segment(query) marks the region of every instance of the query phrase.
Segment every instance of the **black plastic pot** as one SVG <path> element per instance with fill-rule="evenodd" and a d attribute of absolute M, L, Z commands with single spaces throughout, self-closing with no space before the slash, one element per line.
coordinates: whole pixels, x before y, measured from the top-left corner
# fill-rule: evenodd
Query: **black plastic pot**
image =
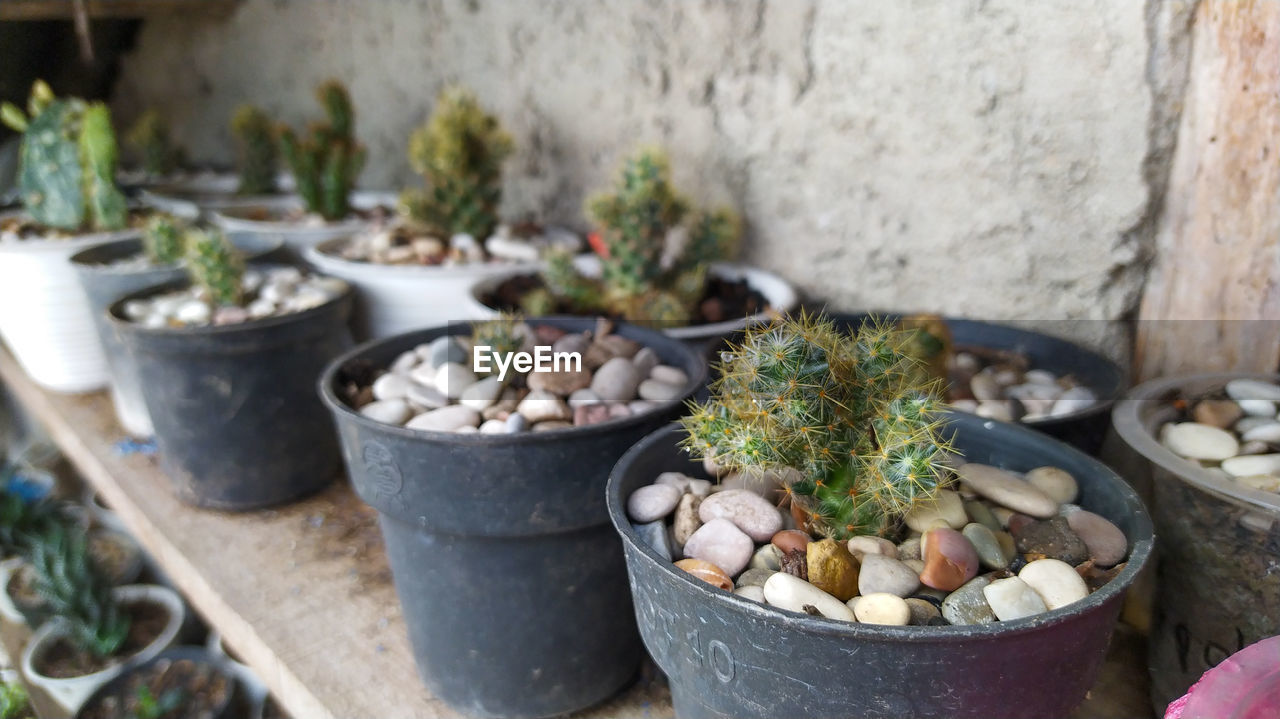
<path fill-rule="evenodd" d="M 634 443 L 681 412 L 681 401 L 670 401 L 648 413 L 583 427 L 507 435 L 461 434 L 419 431 L 377 422 L 358 414 L 337 397 L 335 383 L 340 369 L 352 362 L 388 366 L 401 353 L 446 334 L 468 334 L 469 325 L 419 331 L 365 344 L 331 363 L 320 382 L 320 392 L 335 417 L 348 470 L 358 495 L 377 509 L 390 563 L 421 677 L 434 695 L 463 712 L 486 717 L 546 717 L 582 709 L 609 698 L 633 677 L 641 657 L 620 543 L 609 525 L 603 491 L 612 464 Z M 690 378 L 681 397 L 687 398 L 705 382 L 705 361 L 679 341 L 650 330 L 620 324 L 615 332 L 652 348 L 665 363 L 684 369 Z M 529 321 L 570 331 L 594 329 L 594 319 L 554 317 Z"/>
<path fill-rule="evenodd" d="M 1066 442 L 1091 455 L 1097 455 L 1110 425 L 1110 411 L 1115 401 L 1121 397 L 1127 385 L 1127 374 L 1118 364 L 1103 356 L 1070 341 L 1034 331 L 993 323 L 967 319 L 947 317 L 945 321 L 952 334 L 954 347 L 978 347 L 1012 351 L 1026 355 L 1032 368 L 1044 369 L 1060 376 L 1070 374 L 1096 393 L 1098 401 L 1091 407 L 1057 417 L 1045 417 L 1021 422 L 1026 426 Z M 856 328 L 871 315 L 860 313 L 847 314 L 839 313 L 832 315 L 837 323 L 846 327 Z M 890 313 L 874 313 L 877 317 L 896 319 L 897 315 Z"/>
<path fill-rule="evenodd" d="M 185 276 L 185 269 L 180 265 L 134 269 L 123 269 L 110 263 L 138 256 L 142 251 L 142 240 L 126 239 L 104 243 L 79 252 L 70 258 L 89 302 L 95 325 L 111 374 L 110 388 L 118 420 L 126 431 L 135 436 L 150 436 L 153 430 L 142 396 L 142 380 L 132 370 L 132 366 L 107 316 L 107 311 L 111 304 L 120 298 L 148 287 L 181 281 Z M 281 246 L 281 241 L 246 233 L 232 233 L 227 238 L 251 260 L 265 260 L 277 254 Z"/>
<path fill-rule="evenodd" d="M 130 697 L 129 682 L 133 675 L 150 670 L 160 663 L 184 660 L 212 666 L 231 682 L 232 690 L 225 701 L 210 713 L 199 715 L 208 719 L 239 719 L 245 716 L 248 704 L 236 679 L 236 675 L 225 666 L 225 662 L 202 647 L 180 647 L 169 648 L 149 661 L 127 670 L 95 691 L 75 714 L 75 719 L 82 719 L 88 710 L 104 701 L 113 699 L 121 704 Z"/>
<path fill-rule="evenodd" d="M 181 288 L 176 284 L 150 289 L 123 298 L 110 307 L 110 319 L 139 376 L 147 379 L 142 389 L 148 412 L 154 422 L 161 463 L 181 500 L 196 506 L 239 511 L 281 504 L 315 492 L 333 480 L 340 468 L 340 456 L 332 428 L 314 391 L 314 382 L 327 361 L 349 347 L 350 291 L 318 307 L 301 312 L 233 325 L 177 329 L 144 327 L 122 317 L 122 306 L 129 300 Z"/>
<path fill-rule="evenodd" d="M 607 500 L 611 519 L 623 539 L 641 634 L 652 657 L 669 678 L 676 714 L 680 719 L 885 718 L 1007 719 L 1063 717 L 1082 700 L 1098 676 L 1124 593 L 1150 556 L 1154 539 L 1150 519 L 1134 491 L 1104 465 L 1061 443 L 1017 426 L 953 412 L 948 419 L 956 432 L 956 443 L 967 459 L 1021 471 L 1050 464 L 1070 471 L 1080 484 L 1079 504 L 1115 522 L 1131 541 L 1128 564 L 1114 581 L 1071 607 L 1016 621 L 974 626 L 893 627 L 850 623 L 786 612 L 715 588 L 680 570 L 649 547 L 634 531 L 625 514 L 626 497 L 664 471 L 702 472 L 676 445 L 683 432 L 674 424 L 650 436 L 625 454 L 610 477 Z"/>

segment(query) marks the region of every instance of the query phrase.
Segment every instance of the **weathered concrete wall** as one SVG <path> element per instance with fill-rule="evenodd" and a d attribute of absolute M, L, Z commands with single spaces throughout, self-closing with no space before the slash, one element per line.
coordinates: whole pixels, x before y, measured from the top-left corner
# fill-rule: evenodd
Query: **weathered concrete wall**
<path fill-rule="evenodd" d="M 580 224 L 583 195 L 606 180 L 620 156 L 641 141 L 669 147 L 679 183 L 698 199 L 735 203 L 748 220 L 747 258 L 784 274 L 833 307 L 927 309 L 991 318 L 1118 319 L 1133 307 L 1144 273 L 1151 205 L 1160 194 L 1180 90 L 1186 1 L 1174 0 L 856 2 L 835 0 L 557 2 L 552 0 L 365 2 L 336 0 L 248 0 L 224 23 L 156 18 L 145 27 L 117 88 L 116 103 L 122 119 L 151 104 L 169 107 L 180 138 L 198 160 L 227 162 L 227 117 L 237 102 L 256 101 L 294 123 L 316 113 L 310 88 L 329 75 L 348 81 L 361 112 L 357 129 L 371 151 L 364 185 L 383 188 L 413 181 L 402 152 L 408 132 L 428 114 L 435 93 L 446 81 L 470 84 L 516 135 L 520 150 L 508 169 L 507 211 Z"/>

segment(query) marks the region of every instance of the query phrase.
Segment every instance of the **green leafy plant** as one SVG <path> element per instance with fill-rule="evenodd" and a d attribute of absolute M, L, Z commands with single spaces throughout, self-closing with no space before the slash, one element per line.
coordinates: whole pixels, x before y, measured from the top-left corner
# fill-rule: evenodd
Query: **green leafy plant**
<path fill-rule="evenodd" d="M 683 446 L 698 457 L 712 456 L 718 465 L 732 469 L 791 469 L 785 490 L 813 532 L 838 539 L 867 534 L 887 534 L 916 503 L 933 498 L 946 475 L 944 459 L 950 448 L 942 433 L 938 383 L 918 381 L 914 359 L 903 350 L 910 335 L 884 323 L 868 322 L 848 336 L 823 317 L 784 318 L 745 331 L 742 341 L 725 352 L 709 399 L 681 421 L 688 434 Z"/>
<path fill-rule="evenodd" d="M 124 228 L 127 221 L 126 201 L 115 182 L 118 151 L 109 111 L 102 102 L 87 102 L 77 98 L 57 99 L 44 81 L 37 81 L 33 86 L 26 113 L 9 102 L 0 107 L 0 120 L 23 135 L 19 152 L 18 184 L 25 210 L 35 222 L 49 228 L 70 231 L 110 231 Z"/>
<path fill-rule="evenodd" d="M 497 213 L 502 193 L 501 177 L 503 161 L 511 154 L 513 147 L 511 138 L 496 117 L 485 112 L 474 95 L 466 89 L 451 86 L 440 93 L 431 118 L 410 136 L 408 158 L 414 170 L 424 175 L 427 188 L 408 190 L 401 195 L 401 208 L 411 221 L 445 237 L 465 232 L 480 240 L 488 238 L 498 223 Z"/>
<path fill-rule="evenodd" d="M 526 302 L 546 306 L 549 294 L 556 302 L 578 313 L 606 313 L 632 320 L 677 324 L 690 321 L 704 293 L 709 262 L 730 258 L 736 252 L 742 229 L 736 214 L 727 209 L 705 211 L 692 209 L 689 201 L 675 190 L 670 179 L 669 163 L 664 152 L 648 149 L 625 160 L 614 190 L 594 197 L 587 202 L 586 211 L 598 229 L 595 237 L 603 271 L 599 280 L 578 274 L 568 254 L 551 255 L 542 276 L 546 294 L 534 294 Z"/>
<path fill-rule="evenodd" d="M 338 81 L 328 81 L 318 88 L 317 97 L 327 116 L 327 122 L 315 122 L 309 127 L 307 136 L 300 139 L 290 127 L 282 126 L 279 131 L 281 151 L 293 171 L 297 188 L 308 210 L 330 221 L 341 220 L 349 214 L 349 195 L 364 164 L 366 155 L 365 148 L 354 139 L 354 113 L 347 90 Z"/>
<path fill-rule="evenodd" d="M 190 229 L 185 236 L 187 268 L 191 280 L 215 306 L 240 306 L 244 299 L 242 279 L 245 267 L 242 255 L 219 230 Z"/>
<path fill-rule="evenodd" d="M 236 109 L 231 120 L 231 130 L 237 141 L 240 177 L 237 193 L 241 195 L 260 195 L 276 193 L 278 160 L 276 127 L 270 117 L 261 109 L 252 105 L 244 104 Z"/>
<path fill-rule="evenodd" d="M 17 683 L 5 683 L 0 685 L 0 719 L 27 719 L 34 716 L 32 713 L 28 695 L 24 687 Z"/>
<path fill-rule="evenodd" d="M 134 711 L 132 719 L 160 719 L 166 715 L 179 709 L 185 701 L 185 692 L 180 688 L 172 688 L 164 692 L 157 698 L 146 684 L 138 686 L 135 698 L 136 710 Z"/>
<path fill-rule="evenodd" d="M 175 170 L 181 164 L 183 152 L 172 144 L 169 125 L 155 108 L 147 110 L 135 121 L 126 134 L 125 140 L 130 149 L 141 159 L 142 167 L 145 173 L 152 176 L 163 176 Z"/>
<path fill-rule="evenodd" d="M 183 259 L 185 223 L 167 214 L 158 213 L 149 218 L 143 232 L 142 241 L 144 252 L 151 263 L 158 266 L 173 264 Z"/>
<path fill-rule="evenodd" d="M 58 523 L 49 526 L 37 536 L 32 538 L 27 558 L 36 573 L 36 589 L 52 613 L 67 622 L 70 641 L 80 649 L 100 659 L 115 655 L 123 646 L 130 629 L 130 619 L 113 597 L 111 585 L 92 563 L 88 551 L 88 541 L 84 530 L 77 526 Z"/>

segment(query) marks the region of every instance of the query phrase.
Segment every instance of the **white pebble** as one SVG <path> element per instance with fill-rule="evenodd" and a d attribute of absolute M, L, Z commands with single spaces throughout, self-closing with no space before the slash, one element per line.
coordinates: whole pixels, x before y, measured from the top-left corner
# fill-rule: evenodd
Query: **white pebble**
<path fill-rule="evenodd" d="M 893 594 L 880 592 L 867 594 L 860 597 L 854 611 L 857 621 L 870 624 L 897 626 L 904 626 L 909 624 L 911 616 L 910 608 L 903 598 Z"/>
<path fill-rule="evenodd" d="M 387 399 L 367 404 L 359 410 L 361 414 L 376 421 L 398 425 L 403 424 L 412 414 L 407 402 L 401 399 Z"/>
<path fill-rule="evenodd" d="M 177 320 L 185 324 L 200 324 L 207 323 L 210 319 L 212 315 L 210 307 L 202 301 L 192 300 L 183 303 L 177 309 L 174 315 Z"/>
<path fill-rule="evenodd" d="M 408 394 L 410 382 L 404 375 L 390 372 L 379 377 L 372 385 L 372 391 L 375 398 L 381 400 L 404 399 Z"/>
<path fill-rule="evenodd" d="M 763 588 L 764 599 L 771 605 L 782 609 L 804 614 L 807 607 L 811 607 L 823 616 L 844 621 L 857 621 L 854 612 L 843 602 L 813 585 L 789 574 L 779 572 L 769 577 Z"/>
<path fill-rule="evenodd" d="M 1269 400 L 1261 399 L 1241 399 L 1236 402 L 1245 414 L 1250 416 L 1269 417 L 1276 417 L 1276 407 L 1275 403 Z"/>
<path fill-rule="evenodd" d="M 477 381 L 475 374 L 467 367 L 459 363 L 447 362 L 442 365 L 436 370 L 434 384 L 437 389 L 451 399 L 457 399 L 465 389 Z"/>
<path fill-rule="evenodd" d="M 1280 473 L 1280 454 L 1263 454 L 1238 456 L 1224 460 L 1220 468 L 1232 477 L 1244 477 L 1257 475 L 1274 474 Z"/>
<path fill-rule="evenodd" d="M 405 426 L 410 429 L 444 432 L 453 431 L 464 425 L 477 426 L 481 418 L 478 411 L 461 405 L 451 405 L 428 411 L 413 418 Z"/>
<path fill-rule="evenodd" d="M 1163 429 L 1163 442 L 1174 453 L 1186 458 L 1219 461 L 1235 456 L 1238 452 L 1239 444 L 1236 438 L 1229 432 L 1209 425 L 1192 422 L 1166 424 Z"/>
<path fill-rule="evenodd" d="M 1011 577 L 993 581 L 982 588 L 984 596 L 999 621 L 1009 621 L 1042 613 L 1048 609 L 1045 603 L 1032 587 L 1019 577 Z"/>
<path fill-rule="evenodd" d="M 1236 379 L 1228 382 L 1225 389 L 1229 397 L 1236 400 L 1260 399 L 1275 402 L 1280 402 L 1280 387 L 1275 384 L 1259 380 L 1247 379 Z"/>
<path fill-rule="evenodd" d="M 1059 608 L 1088 597 L 1088 589 L 1083 579 L 1072 566 L 1060 560 L 1047 558 L 1030 562 L 1019 572 L 1018 577 L 1036 592 L 1050 610 Z"/>
<path fill-rule="evenodd" d="M 688 383 L 688 376 L 684 371 L 672 366 L 659 364 L 653 367 L 649 372 L 649 378 L 654 380 L 681 388 Z"/>

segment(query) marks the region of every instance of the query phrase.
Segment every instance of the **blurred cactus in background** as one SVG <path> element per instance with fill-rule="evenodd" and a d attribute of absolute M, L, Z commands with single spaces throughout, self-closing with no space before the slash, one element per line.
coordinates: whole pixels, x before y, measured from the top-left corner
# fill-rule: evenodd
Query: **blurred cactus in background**
<path fill-rule="evenodd" d="M 177 263 L 183 258 L 185 223 L 167 214 L 158 213 L 150 217 L 145 227 L 142 238 L 144 253 L 152 264 L 158 266 Z"/>
<path fill-rule="evenodd" d="M 330 221 L 340 221 L 350 214 L 349 196 L 363 167 L 366 156 L 365 148 L 354 138 L 354 112 L 346 88 L 338 81 L 328 81 L 317 88 L 317 98 L 326 113 L 327 121 L 310 124 L 306 137 L 299 138 L 290 127 L 282 126 L 279 131 L 281 151 L 293 171 L 297 188 L 308 210 Z"/>
<path fill-rule="evenodd" d="M 113 597 L 111 584 L 94 565 L 90 558 L 86 533 L 81 527 L 68 524 L 53 524 L 31 542 L 27 559 L 35 571 L 37 591 L 52 613 L 67 625 L 71 641 L 79 648 L 101 659 L 112 656 L 122 648 L 130 630 L 130 620 Z"/>
<path fill-rule="evenodd" d="M 38 80 L 33 86 L 26 112 L 6 102 L 0 110 L 0 118 L 11 128 L 22 133 L 18 182 L 24 208 L 34 221 L 48 228 L 76 232 L 123 230 L 128 219 L 125 198 L 116 185 L 118 151 L 109 111 L 102 102 L 90 103 L 77 98 L 56 99 L 47 84 Z"/>
<path fill-rule="evenodd" d="M 242 279 L 244 271 L 244 261 L 239 252 L 220 231 L 193 229 L 186 233 L 185 245 L 188 273 L 193 284 L 201 289 L 213 306 L 241 306 L 244 298 Z"/>
<path fill-rule="evenodd" d="M 231 128 L 238 147 L 239 185 L 236 193 L 242 195 L 260 195 L 271 194 L 277 191 L 278 156 L 275 124 L 266 113 L 258 107 L 246 104 L 237 108 L 231 119 Z"/>
<path fill-rule="evenodd" d="M 839 539 L 866 534 L 887 534 L 916 503 L 931 499 L 946 476 L 945 457 L 950 448 L 942 436 L 941 401 L 937 382 L 920 382 L 915 360 L 904 350 L 910 334 L 873 320 L 864 324 L 851 335 L 841 334 L 827 318 L 784 318 L 746 330 L 741 342 L 721 354 L 720 377 L 711 385 L 711 399 L 680 421 L 689 434 L 683 445 L 697 457 L 713 456 L 719 466 L 740 471 L 749 468 L 785 470 L 787 496 L 811 532 Z"/>
<path fill-rule="evenodd" d="M 485 112 L 471 91 L 452 86 L 441 93 L 430 119 L 411 134 L 408 155 L 411 166 L 425 177 L 426 188 L 405 191 L 401 198 L 402 211 L 415 223 L 442 237 L 464 233 L 482 241 L 490 236 L 498 223 L 498 209 L 502 194 L 502 163 L 513 151 L 512 140 L 496 117 Z"/>
<path fill-rule="evenodd" d="M 130 128 L 125 137 L 126 143 L 140 161 L 142 169 L 148 176 L 157 177 L 167 175 L 179 168 L 183 160 L 183 153 L 181 149 L 173 145 L 168 124 L 156 109 L 152 108 L 145 111 Z"/>

